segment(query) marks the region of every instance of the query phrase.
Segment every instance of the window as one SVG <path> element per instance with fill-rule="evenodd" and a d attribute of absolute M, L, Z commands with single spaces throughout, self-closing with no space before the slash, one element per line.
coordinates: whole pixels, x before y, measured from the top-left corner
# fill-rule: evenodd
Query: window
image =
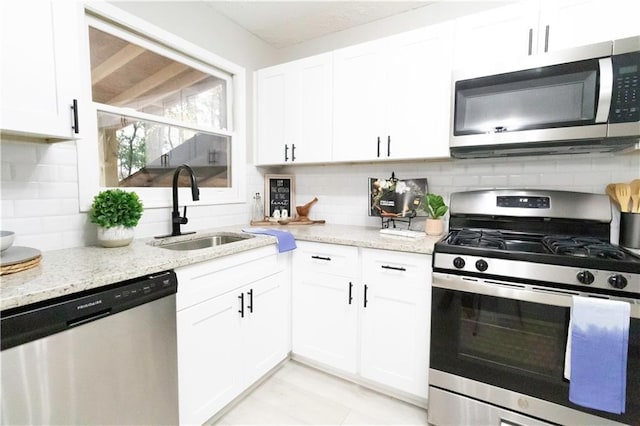
<path fill-rule="evenodd" d="M 244 109 L 239 94 L 243 93 L 244 70 L 162 30 L 108 5 L 101 5 L 96 12 L 95 6 L 88 6 L 87 24 L 91 98 L 97 132 L 93 146 L 95 153 L 87 158 L 93 158 L 100 166 L 92 172 L 88 166 L 80 166 L 80 175 L 93 175 L 98 187 L 94 191 L 107 187 L 134 187 L 148 207 L 168 205 L 167 192 L 156 188 L 171 188 L 174 169 L 181 164 L 189 164 L 195 172 L 204 204 L 243 201 L 242 176 L 245 160 L 243 135 L 234 128 L 243 121 Z M 79 160 L 88 148 L 79 146 Z"/>

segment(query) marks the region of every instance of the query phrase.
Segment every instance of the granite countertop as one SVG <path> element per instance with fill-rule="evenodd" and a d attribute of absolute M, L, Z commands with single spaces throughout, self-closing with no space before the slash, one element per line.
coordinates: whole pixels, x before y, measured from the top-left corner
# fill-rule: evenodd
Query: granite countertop
<path fill-rule="evenodd" d="M 244 240 L 215 247 L 191 251 L 175 251 L 152 246 L 159 241 L 149 238 L 134 240 L 129 246 L 120 248 L 105 248 L 94 246 L 72 248 L 44 252 L 40 264 L 32 269 L 0 277 L 0 310 L 21 306 L 114 283 L 125 280 L 245 251 L 275 244 L 275 237 L 259 235 Z M 326 224 L 322 225 L 297 225 L 279 226 L 275 229 L 288 230 L 299 240 L 417 253 L 431 254 L 435 243 L 440 237 L 409 238 L 379 234 L 379 228 Z M 202 230 L 177 240 L 198 238 L 213 232 L 240 232 L 250 226 L 235 226 Z"/>

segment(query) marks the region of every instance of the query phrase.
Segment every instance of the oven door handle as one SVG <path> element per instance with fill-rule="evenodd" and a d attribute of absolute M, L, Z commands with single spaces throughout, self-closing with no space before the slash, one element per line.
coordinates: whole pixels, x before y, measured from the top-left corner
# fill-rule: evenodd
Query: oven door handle
<path fill-rule="evenodd" d="M 543 288 L 532 285 L 527 285 L 509 282 L 503 282 L 491 280 L 491 282 L 486 282 L 481 279 L 465 277 L 449 274 L 434 272 L 433 275 L 432 286 L 437 288 L 485 295 L 503 298 L 563 307 L 572 307 L 572 296 L 581 294 L 575 290 L 575 292 Z M 633 301 L 627 300 L 630 304 L 630 317 L 636 319 L 640 319 L 640 303 Z"/>

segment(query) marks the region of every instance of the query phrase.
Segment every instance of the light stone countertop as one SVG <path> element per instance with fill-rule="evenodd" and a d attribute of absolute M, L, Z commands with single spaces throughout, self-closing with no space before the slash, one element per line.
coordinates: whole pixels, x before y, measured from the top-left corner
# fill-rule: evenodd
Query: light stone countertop
<path fill-rule="evenodd" d="M 175 251 L 152 246 L 159 241 L 149 238 L 134 240 L 129 246 L 120 248 L 105 248 L 94 246 L 65 249 L 43 252 L 40 264 L 32 269 L 0 277 L 0 311 L 107 285 L 134 278 L 270 245 L 276 242 L 275 236 L 256 235 L 245 240 L 219 246 L 192 251 Z M 379 228 L 342 225 L 315 225 L 280 225 L 273 229 L 288 230 L 299 240 L 426 254 L 431 254 L 435 243 L 440 237 L 409 238 L 379 234 Z M 176 238 L 178 240 L 199 238 L 215 232 L 239 232 L 251 226 L 235 226 L 202 230 L 190 235 Z"/>

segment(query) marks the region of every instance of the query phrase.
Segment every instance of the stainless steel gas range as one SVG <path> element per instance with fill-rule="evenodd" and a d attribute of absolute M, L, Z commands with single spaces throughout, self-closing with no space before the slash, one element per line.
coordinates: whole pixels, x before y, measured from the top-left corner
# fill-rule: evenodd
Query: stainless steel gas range
<path fill-rule="evenodd" d="M 435 245 L 433 259 L 432 314 L 428 422 L 435 425 L 534 425 L 556 424 L 571 425 L 640 424 L 640 257 L 609 242 L 612 212 L 608 198 L 604 195 L 544 190 L 488 190 L 455 193 L 450 197 L 450 232 Z M 569 400 L 570 381 L 564 378 L 565 360 L 573 304 L 577 298 L 599 298 L 625 302 L 630 304 L 628 344 L 626 367 L 626 402 L 622 413 L 614 413 L 575 404 Z"/>

